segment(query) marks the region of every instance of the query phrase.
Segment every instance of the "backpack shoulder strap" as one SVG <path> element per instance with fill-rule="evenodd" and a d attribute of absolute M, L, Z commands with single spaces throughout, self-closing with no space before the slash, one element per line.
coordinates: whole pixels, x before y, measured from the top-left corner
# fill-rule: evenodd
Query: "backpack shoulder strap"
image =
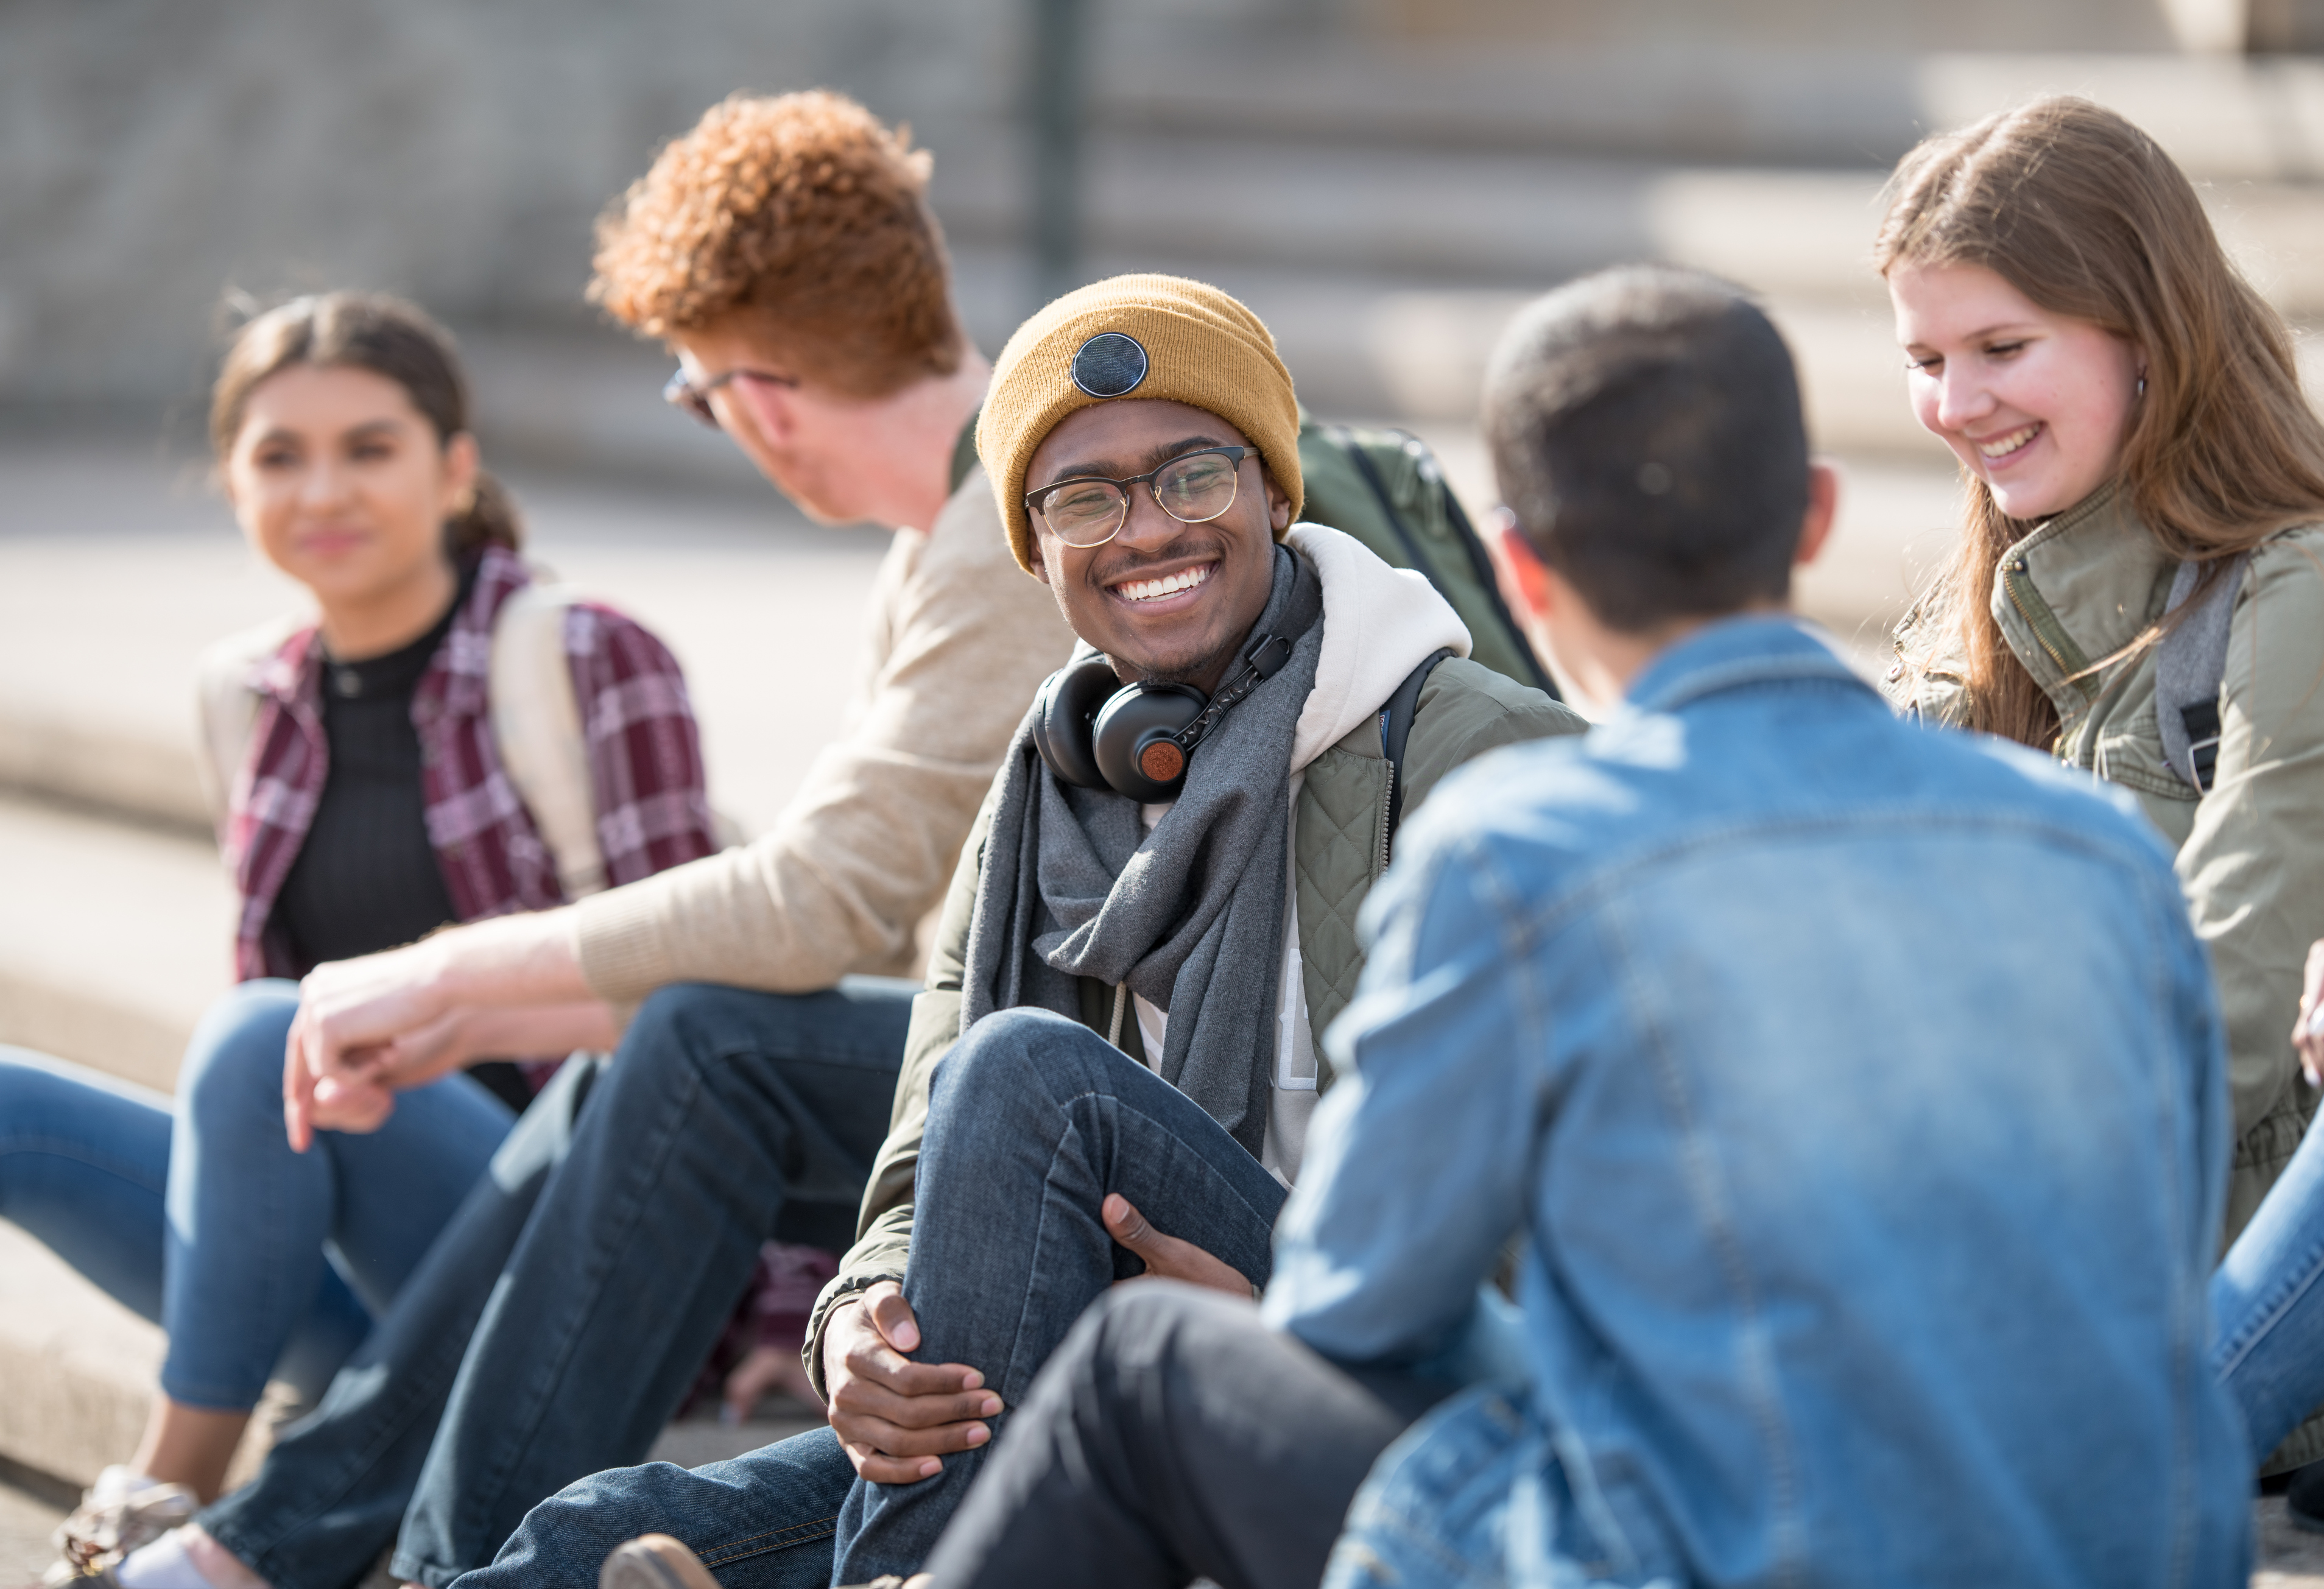
<path fill-rule="evenodd" d="M 2224 676 L 2233 610 L 2249 554 L 2229 559 L 2195 609 L 2187 613 L 2156 644 L 2155 712 L 2166 762 L 2178 777 L 2207 794 L 2214 782 L 2221 723 L 2218 700 Z M 2179 610 L 2193 595 L 2204 568 L 2200 562 L 2183 562 L 2177 568 L 2166 605 L 2165 616 Z"/>
<path fill-rule="evenodd" d="M 502 766 L 529 811 L 556 864 L 561 886 L 568 900 L 601 891 L 608 881 L 595 827 L 595 801 L 586 740 L 565 640 L 566 619 L 577 596 L 569 587 L 532 583 L 510 595 L 495 617 L 488 679 L 490 727 Z"/>
<path fill-rule="evenodd" d="M 1438 664 L 1454 654 L 1449 648 L 1440 648 L 1425 659 L 1407 675 L 1380 710 L 1381 750 L 1391 766 L 1387 830 L 1390 845 L 1399 824 L 1404 796 L 1404 766 L 1406 752 L 1419 698 L 1428 676 Z"/>
<path fill-rule="evenodd" d="M 249 755 L 263 696 L 250 686 L 251 674 L 273 656 L 302 624 L 301 619 L 283 618 L 241 632 L 214 643 L 203 652 L 197 669 L 197 697 L 201 730 L 199 767 L 204 794 L 216 827 L 223 833 L 235 785 Z"/>

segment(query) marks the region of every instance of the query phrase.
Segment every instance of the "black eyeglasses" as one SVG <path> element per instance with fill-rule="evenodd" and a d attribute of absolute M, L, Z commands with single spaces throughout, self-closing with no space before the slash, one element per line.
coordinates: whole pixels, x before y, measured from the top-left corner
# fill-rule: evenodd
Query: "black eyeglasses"
<path fill-rule="evenodd" d="M 1228 446 L 1194 450 L 1176 456 L 1149 473 L 1121 479 L 1084 476 L 1053 483 L 1026 495 L 1025 503 L 1065 544 L 1085 550 L 1111 540 L 1126 522 L 1130 487 L 1146 482 L 1158 506 L 1174 519 L 1189 523 L 1209 522 L 1228 512 L 1237 496 L 1240 462 L 1260 456 L 1254 447 Z"/>
<path fill-rule="evenodd" d="M 745 368 L 731 369 L 697 384 L 683 365 L 672 374 L 662 389 L 663 400 L 713 430 L 723 428 L 709 401 L 711 393 L 738 378 L 747 378 L 796 389 L 800 383 L 796 378 Z"/>

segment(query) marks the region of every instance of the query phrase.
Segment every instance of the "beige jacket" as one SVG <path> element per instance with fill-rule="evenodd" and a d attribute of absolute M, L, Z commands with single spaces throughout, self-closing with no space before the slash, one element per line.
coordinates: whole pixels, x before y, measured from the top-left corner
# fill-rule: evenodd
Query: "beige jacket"
<path fill-rule="evenodd" d="M 2280 532 L 2255 550 L 2236 596 L 2220 702 L 2222 730 L 2213 790 L 2200 798 L 2165 764 L 2154 710 L 2156 653 L 2151 645 L 2128 661 L 2086 673 L 2163 615 L 2175 568 L 2118 494 L 2107 490 L 2043 524 L 2003 555 L 1992 607 L 2007 642 L 2054 702 L 2062 724 L 2056 755 L 2131 791 L 2172 845 L 2197 930 L 2209 949 L 2227 1030 L 2236 1150 L 2227 1198 L 2226 1240 L 2241 1231 L 2299 1143 L 2313 1105 L 2300 1080 L 2290 1039 L 2308 944 L 2324 935 L 2324 525 Z M 1938 613 L 1917 610 L 1898 628 L 1888 688 L 1898 704 L 1939 722 L 1966 719 L 1957 629 Z"/>
<path fill-rule="evenodd" d="M 771 829 L 753 842 L 582 901 L 575 907 L 582 971 L 594 993 L 616 1005 L 632 1005 L 669 982 L 702 981 L 788 993 L 825 988 L 847 973 L 913 974 L 919 959 L 915 929 L 939 902 L 982 796 L 1041 681 L 1066 661 L 1074 642 L 1048 589 L 1014 563 L 983 472 L 975 469 L 960 484 L 928 531 L 899 530 L 878 575 L 868 612 L 869 675 L 851 732 L 818 754 L 803 786 Z"/>

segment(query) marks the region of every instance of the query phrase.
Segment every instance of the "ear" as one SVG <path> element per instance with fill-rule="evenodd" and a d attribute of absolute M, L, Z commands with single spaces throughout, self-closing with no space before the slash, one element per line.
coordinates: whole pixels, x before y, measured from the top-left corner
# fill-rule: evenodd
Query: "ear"
<path fill-rule="evenodd" d="M 1547 568 L 1508 508 L 1498 509 L 1496 531 L 1488 540 L 1488 548 L 1504 600 L 1521 619 L 1546 620 L 1554 603 Z"/>
<path fill-rule="evenodd" d="M 1794 567 L 1805 567 L 1813 562 L 1825 548 L 1836 517 L 1841 480 L 1838 467 L 1828 459 L 1815 458 L 1810 461 L 1808 502 L 1794 558 Z"/>
<path fill-rule="evenodd" d="M 1036 530 L 1028 535 L 1028 555 L 1033 574 L 1046 585 L 1054 586 L 1045 552 L 1045 537 Z"/>
<path fill-rule="evenodd" d="M 1262 481 L 1268 503 L 1269 524 L 1273 534 L 1279 539 L 1287 530 L 1291 522 L 1291 506 L 1287 494 L 1277 482 L 1271 471 L 1262 464 Z"/>
<path fill-rule="evenodd" d="M 466 431 L 457 432 L 445 443 L 443 450 L 443 511 L 446 517 L 466 512 L 472 506 L 480 467 L 480 452 L 474 436 Z"/>
<path fill-rule="evenodd" d="M 798 389 L 767 381 L 754 380 L 746 375 L 728 383 L 717 395 L 724 397 L 730 407 L 738 411 L 766 442 L 779 446 L 790 444 L 798 430 L 800 417 L 795 404 Z"/>

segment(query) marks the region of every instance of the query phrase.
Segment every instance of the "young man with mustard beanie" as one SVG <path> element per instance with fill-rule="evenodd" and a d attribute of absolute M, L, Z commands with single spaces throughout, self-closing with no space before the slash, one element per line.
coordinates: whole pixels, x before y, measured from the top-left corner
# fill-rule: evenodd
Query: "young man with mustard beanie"
<path fill-rule="evenodd" d="M 927 987 L 915 1002 L 891 1132 L 875 1163 L 857 1241 L 816 1308 L 807 1359 L 831 1402 L 833 1426 L 694 1474 L 661 1464 L 597 1475 L 543 1503 L 468 1589 L 584 1582 L 619 1540 L 658 1530 L 605 1561 L 608 1584 L 825 1584 L 910 1571 L 932 1546 L 1033 1376 L 1088 1304 L 1141 1269 L 1248 1295 L 1268 1278 L 1270 1226 L 1298 1169 L 1308 1113 L 1333 1078 L 1315 1036 L 1348 1001 L 1360 966 L 1353 915 L 1388 862 L 1395 828 L 1453 767 L 1495 746 L 1583 726 L 1567 709 L 1467 660 L 1468 632 L 1422 577 L 1391 568 L 1340 531 L 1302 522 L 1294 386 L 1262 323 L 1229 296 L 1197 282 L 1151 275 L 1115 278 L 1060 299 L 1018 330 L 998 360 L 977 442 L 1018 561 L 1046 584 L 1084 645 L 1027 713 L 976 820 L 945 905 Z"/>

